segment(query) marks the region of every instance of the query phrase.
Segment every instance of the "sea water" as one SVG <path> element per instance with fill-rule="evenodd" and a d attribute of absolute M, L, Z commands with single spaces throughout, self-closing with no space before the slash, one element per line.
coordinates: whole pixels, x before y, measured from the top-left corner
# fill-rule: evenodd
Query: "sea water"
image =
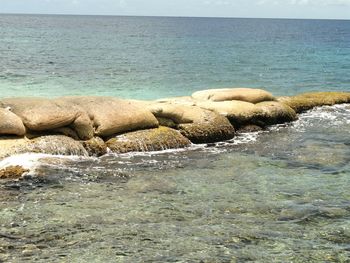
<path fill-rule="evenodd" d="M 350 104 L 330 107 L 320 107 L 300 115 L 296 122 L 272 127 L 267 131 L 238 136 L 230 141 L 207 145 L 194 145 L 187 149 L 160 152 L 116 155 L 111 154 L 98 158 L 28 155 L 14 157 L 6 162 L 21 160 L 42 176 L 17 181 L 3 181 L 0 185 L 0 261 L 11 262 L 350 262 Z M 127 98 L 150 99 L 173 96 L 189 95 L 194 91 L 205 88 L 241 86 L 265 88 L 277 95 L 289 95 L 309 91 L 337 90 L 350 91 L 350 21 L 186 18 L 0 15 L 0 88 L 2 97 L 17 96 L 106 95 Z"/>

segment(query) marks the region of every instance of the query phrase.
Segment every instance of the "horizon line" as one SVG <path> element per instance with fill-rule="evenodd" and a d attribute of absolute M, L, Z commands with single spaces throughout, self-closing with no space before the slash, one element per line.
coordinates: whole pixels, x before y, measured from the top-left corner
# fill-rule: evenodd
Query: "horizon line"
<path fill-rule="evenodd" d="M 44 15 L 61 16 L 95 16 L 118 17 L 138 17 L 171 18 L 206 18 L 229 19 L 268 19 L 291 20 L 322 20 L 345 21 L 350 21 L 350 18 L 306 18 L 284 17 L 242 17 L 214 16 L 194 16 L 160 15 L 139 15 L 107 14 L 77 14 L 71 13 L 73 14 L 61 13 L 26 13 L 16 12 L 4 13 L 0 12 L 0 15 L 39 15 L 46 16 Z"/>

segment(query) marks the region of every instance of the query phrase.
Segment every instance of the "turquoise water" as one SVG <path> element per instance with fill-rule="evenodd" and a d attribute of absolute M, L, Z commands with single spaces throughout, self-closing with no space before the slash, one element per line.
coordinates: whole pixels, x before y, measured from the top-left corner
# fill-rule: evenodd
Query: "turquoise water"
<path fill-rule="evenodd" d="M 185 150 L 141 154 L 107 155 L 101 158 L 24 156 L 20 157 L 23 162 L 33 161 L 35 177 L 17 181 L 0 181 L 0 262 L 350 262 L 350 105 L 318 108 L 301 115 L 298 121 L 286 125 L 276 126 L 267 131 L 237 136 L 233 140 L 216 144 L 193 146 Z M 188 95 L 199 88 L 234 86 L 264 87 L 278 95 L 291 94 L 313 90 L 350 90 L 350 25 L 348 21 L 162 18 L 48 16 L 8 16 L 0 15 L 0 46 L 1 50 L 0 79 L 1 96 L 49 96 L 87 94 L 109 95 L 133 98 L 156 98 L 179 95 Z"/>
<path fill-rule="evenodd" d="M 313 90 L 348 90 L 350 82 L 350 21 L 244 19 L 121 17 L 77 16 L 30 16 L 0 15 L 0 89 L 3 96 L 31 95 L 51 96 L 89 94 L 108 95 L 144 99 L 189 95 L 194 91 L 207 88 L 241 86 L 264 88 L 278 95 L 287 95 Z"/>

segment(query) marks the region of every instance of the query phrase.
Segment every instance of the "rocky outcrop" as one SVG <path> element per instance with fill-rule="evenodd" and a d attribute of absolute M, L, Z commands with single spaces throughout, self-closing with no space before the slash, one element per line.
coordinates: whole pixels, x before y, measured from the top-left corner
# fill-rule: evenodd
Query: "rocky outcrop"
<path fill-rule="evenodd" d="M 182 148 L 186 147 L 190 145 L 190 141 L 188 139 L 181 135 L 181 133 L 173 129 L 165 127 L 160 127 L 158 128 L 150 129 L 131 132 L 116 136 L 116 137 L 109 139 L 106 143 L 108 147 L 112 152 L 119 153 L 133 152 L 154 151 L 158 151 L 167 149 Z"/>
<path fill-rule="evenodd" d="M 233 139 L 236 129 L 240 132 L 249 132 L 258 131 L 266 126 L 293 121 L 297 118 L 297 114 L 317 106 L 330 105 L 341 103 L 350 103 L 350 92 L 319 92 L 307 93 L 289 97 L 281 97 L 276 100 L 269 92 L 257 89 L 237 88 L 239 89 L 225 89 L 207 90 L 196 92 L 191 96 L 167 98 L 154 101 L 124 100 L 116 98 L 91 96 L 65 97 L 53 99 L 35 98 L 18 98 L 0 99 L 0 159 L 17 154 L 32 152 L 59 155 L 101 156 L 107 153 L 108 149 L 117 153 L 123 153 L 131 151 L 155 151 L 167 149 L 188 147 L 191 143 L 209 143 Z"/>
<path fill-rule="evenodd" d="M 192 94 L 192 97 L 197 100 L 225 101 L 237 100 L 242 101 L 253 103 L 259 103 L 259 102 L 275 100 L 275 97 L 270 93 L 266 91 L 261 89 L 241 88 L 228 88 L 224 89 L 214 89 L 198 91 Z"/>
<path fill-rule="evenodd" d="M 286 104 L 292 108 L 295 112 L 300 113 L 311 109 L 318 106 L 331 105 L 346 103 L 350 103 L 350 92 L 309 92 L 311 93 L 306 93 L 294 96 L 288 97 L 281 97 L 277 100 Z"/>

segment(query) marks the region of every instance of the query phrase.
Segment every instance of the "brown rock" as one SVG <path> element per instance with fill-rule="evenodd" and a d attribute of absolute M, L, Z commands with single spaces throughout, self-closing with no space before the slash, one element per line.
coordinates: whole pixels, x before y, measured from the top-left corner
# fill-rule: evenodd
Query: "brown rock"
<path fill-rule="evenodd" d="M 234 128 L 226 118 L 216 113 L 197 106 L 191 106 L 173 103 L 156 103 L 148 107 L 156 117 L 170 120 L 177 124 L 177 127 L 184 136 L 188 138 L 194 143 L 207 143 L 221 141 L 230 139 L 234 137 Z"/>
<path fill-rule="evenodd" d="M 110 136 L 114 134 L 141 129 L 158 127 L 158 121 L 152 114 L 150 111 L 137 105 L 131 101 L 108 97 L 96 97 L 98 96 L 90 97 L 79 96 L 77 97 L 65 97 L 61 100 L 67 101 L 84 109 L 88 114 L 93 123 L 94 130 L 96 135 L 104 137 Z"/>
<path fill-rule="evenodd" d="M 280 102 L 274 101 L 270 101 L 266 102 L 262 102 L 255 105 L 262 110 L 263 114 L 262 118 L 261 116 L 261 121 L 266 125 L 280 124 L 282 123 L 294 121 L 298 118 L 296 113 L 292 108 L 285 104 Z"/>
<path fill-rule="evenodd" d="M 186 147 L 190 145 L 190 141 L 182 135 L 177 131 L 173 129 L 165 127 L 161 127 L 153 129 L 142 130 L 131 132 L 116 136 L 116 137 L 109 139 L 106 143 L 110 150 L 117 153 L 135 152 L 158 151 L 167 149 L 182 148 Z"/>
<path fill-rule="evenodd" d="M 20 178 L 24 173 L 29 172 L 29 170 L 24 168 L 20 166 L 8 166 L 8 167 L 1 169 L 0 170 L 0 179 L 13 179 Z"/>
<path fill-rule="evenodd" d="M 216 112 L 228 118 L 231 123 L 236 127 L 246 124 L 256 124 L 260 120 L 263 115 L 263 110 L 252 103 L 241 101 L 234 100 L 232 101 L 223 101 L 221 102 L 205 101 L 197 103 L 197 105 L 205 109 L 211 110 Z"/>
<path fill-rule="evenodd" d="M 234 100 L 243 101 L 253 103 L 258 103 L 264 101 L 268 101 L 275 100 L 272 94 L 264 90 L 259 89 L 243 88 L 227 88 L 225 89 L 214 89 L 198 91 L 192 94 L 192 97 L 197 100 L 225 101 L 229 101 Z"/>
<path fill-rule="evenodd" d="M 0 108 L 0 134 L 10 135 L 14 135 L 23 136 L 26 132 L 25 126 L 24 125 L 21 119 L 15 114 L 9 110 L 8 109 Z"/>
<path fill-rule="evenodd" d="M 211 143 L 215 142 L 228 140 L 233 138 L 235 134 L 235 130 L 227 118 L 216 113 L 206 110 L 202 110 L 202 118 L 192 123 L 179 124 L 178 128 L 183 135 L 189 139 L 193 143 L 199 144 L 202 143 Z"/>
<path fill-rule="evenodd" d="M 306 111 L 318 106 L 341 104 L 342 103 L 350 103 L 350 92 L 309 92 L 311 93 L 306 93 L 294 96 L 288 97 L 282 97 L 278 98 L 278 101 L 285 103 L 298 113 Z"/>
<path fill-rule="evenodd" d="M 83 145 L 87 152 L 88 152 L 89 156 L 96 156 L 98 157 L 106 154 L 107 152 L 107 146 L 103 140 L 99 137 L 95 137 L 91 139 L 83 142 Z"/>
<path fill-rule="evenodd" d="M 21 118 L 25 126 L 34 131 L 38 131 L 49 130 L 66 126 L 72 123 L 75 119 L 77 115 L 77 111 L 72 108 L 72 105 L 68 105 L 63 103 L 48 99 L 38 98 L 10 98 L 0 100 L 0 104 L 4 107 L 8 107 L 17 115 Z"/>

